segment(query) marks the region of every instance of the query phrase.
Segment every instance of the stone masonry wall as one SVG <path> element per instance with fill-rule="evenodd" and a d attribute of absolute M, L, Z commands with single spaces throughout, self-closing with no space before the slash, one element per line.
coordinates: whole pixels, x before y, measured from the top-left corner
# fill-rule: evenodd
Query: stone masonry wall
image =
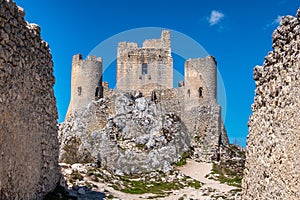
<path fill-rule="evenodd" d="M 71 99 L 67 114 L 67 117 L 76 110 L 82 108 L 86 108 L 89 103 L 93 100 L 103 97 L 102 76 L 102 57 L 97 58 L 92 56 L 88 56 L 87 60 L 83 60 L 81 54 L 73 55 L 72 64 L 72 68 Z"/>
<path fill-rule="evenodd" d="M 191 59 L 187 60 L 185 64 L 185 81 L 184 79 L 185 87 L 184 85 L 185 90 L 185 94 L 186 110 L 188 110 L 196 105 L 205 105 L 213 103 L 216 103 L 217 93 L 217 74 L 216 63 L 215 59 L 211 56 L 205 58 Z"/>
<path fill-rule="evenodd" d="M 274 199 L 278 199 L 282 200 L 291 199 L 300 199 L 300 101 L 299 103 L 300 95 L 300 8 L 296 18 L 291 16 L 283 17 L 279 27 L 273 32 L 273 51 L 266 56 L 262 67 L 258 66 L 254 68 L 254 78 L 256 85 L 254 103 L 252 106 L 253 113 L 249 121 L 249 133 L 247 141 L 246 164 L 246 168 L 244 172 L 243 187 L 243 200 Z"/>
<path fill-rule="evenodd" d="M 183 121 L 189 131 L 191 135 L 192 141 L 191 145 L 194 149 L 194 153 L 193 158 L 198 161 L 210 162 L 216 159 L 216 155 L 218 151 L 219 146 L 221 142 L 222 138 L 226 138 L 223 141 L 227 143 L 228 139 L 226 133 L 222 129 L 221 108 L 217 105 L 206 105 L 204 106 L 198 106 L 184 112 Z"/>
<path fill-rule="evenodd" d="M 171 56 L 170 39 L 170 35 L 169 31 L 163 31 L 161 39 L 147 40 L 145 41 L 142 48 L 138 48 L 138 45 L 134 43 L 121 42 L 118 46 L 117 67 L 117 90 L 127 91 L 140 90 L 146 96 L 150 95 L 149 91 L 156 89 L 173 88 L 173 60 Z"/>
<path fill-rule="evenodd" d="M 174 113 L 181 118 L 189 132 L 191 137 L 191 145 L 194 149 L 194 154 L 193 156 L 196 160 L 201 161 L 210 162 L 214 159 L 216 159 L 216 154 L 221 143 L 227 147 L 229 143 L 228 137 L 221 118 L 221 107 L 214 101 L 204 104 L 191 104 L 188 99 L 186 99 L 184 94 L 185 88 L 181 87 L 182 88 L 178 88 L 159 90 L 154 90 L 156 94 L 157 99 L 155 101 L 157 106 L 160 111 L 167 113 Z M 190 105 L 188 108 L 184 105 Z"/>
<path fill-rule="evenodd" d="M 46 194 L 54 189 L 59 181 L 60 177 L 58 163 L 57 116 L 56 102 L 53 89 L 54 82 L 52 58 L 49 49 L 48 44 L 40 39 L 40 27 L 34 24 L 28 24 L 24 19 L 24 11 L 13 2 L 9 0 L 0 0 L 0 114 L 0 199 L 5 200 L 18 199 L 31 200 L 42 199 Z"/>
<path fill-rule="evenodd" d="M 170 54 L 171 52 L 171 46 L 170 35 L 170 31 L 166 30 L 163 30 L 160 39 L 153 39 L 145 40 L 143 43 L 143 48 L 155 48 L 164 49 L 169 51 Z"/>

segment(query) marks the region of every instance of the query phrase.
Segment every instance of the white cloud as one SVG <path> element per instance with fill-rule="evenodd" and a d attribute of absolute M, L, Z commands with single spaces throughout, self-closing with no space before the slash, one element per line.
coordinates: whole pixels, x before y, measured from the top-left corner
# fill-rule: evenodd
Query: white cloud
<path fill-rule="evenodd" d="M 282 18 L 282 16 L 277 16 L 277 18 L 273 21 L 272 25 L 273 24 L 279 25 Z"/>
<path fill-rule="evenodd" d="M 209 16 L 208 21 L 210 23 L 210 27 L 211 26 L 218 24 L 224 17 L 224 14 L 221 12 L 214 10 L 211 12 L 210 18 Z"/>
<path fill-rule="evenodd" d="M 276 19 L 275 19 L 271 22 L 267 24 L 266 25 L 264 29 L 266 29 L 270 27 L 277 26 L 279 25 L 281 20 L 283 16 L 279 16 L 279 14 Z"/>

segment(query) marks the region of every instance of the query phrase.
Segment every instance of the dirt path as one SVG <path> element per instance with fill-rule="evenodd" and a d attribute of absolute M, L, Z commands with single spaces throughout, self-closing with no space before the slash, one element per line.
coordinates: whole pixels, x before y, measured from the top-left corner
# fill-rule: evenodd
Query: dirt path
<path fill-rule="evenodd" d="M 103 199 L 104 195 L 104 192 L 112 195 L 114 200 L 135 200 L 148 199 L 152 197 L 152 199 L 171 200 L 176 200 L 181 199 L 188 200 L 186 199 L 203 200 L 216 200 L 225 199 L 236 200 L 235 194 L 230 194 L 230 190 L 238 189 L 235 187 L 229 186 L 225 184 L 222 184 L 217 181 L 206 178 L 206 175 L 211 173 L 212 167 L 212 163 L 199 163 L 193 160 L 188 159 L 186 164 L 182 167 L 178 167 L 177 170 L 181 171 L 183 174 L 199 181 L 204 184 L 201 188 L 197 189 L 190 187 L 186 187 L 182 189 L 170 191 L 170 193 L 168 196 L 161 198 L 154 194 L 127 194 L 120 191 L 114 189 L 111 184 L 100 182 L 95 182 L 90 179 L 90 177 L 86 176 L 86 172 L 82 174 L 84 181 L 89 181 L 98 188 L 78 196 L 77 190 L 73 191 L 75 196 L 77 195 L 79 198 L 79 200 L 96 200 Z"/>
<path fill-rule="evenodd" d="M 225 185 L 227 184 L 221 184 L 220 182 L 206 178 L 205 177 L 208 173 L 209 175 L 212 169 L 212 163 L 203 163 L 205 162 L 200 163 L 193 160 L 187 160 L 187 164 L 183 166 L 178 168 L 182 173 L 195 179 L 205 184 L 202 188 L 207 188 L 209 187 L 217 190 L 220 192 L 228 193 L 230 190 L 236 189 L 236 187 Z"/>
<path fill-rule="evenodd" d="M 212 168 L 212 163 L 200 163 L 190 159 L 189 158 L 184 166 L 178 168 L 182 173 L 195 179 L 199 181 L 204 184 L 200 189 L 188 188 L 177 190 L 172 192 L 169 196 L 162 198 L 158 198 L 156 199 L 171 200 L 178 200 L 181 196 L 185 199 L 210 200 L 215 198 L 210 197 L 214 194 L 225 194 L 232 190 L 237 189 L 236 187 L 229 186 L 225 184 L 222 184 L 217 181 L 208 179 L 208 178 L 204 177 L 211 172 Z M 135 200 L 146 199 L 151 196 L 153 196 L 153 194 L 134 195 L 130 194 L 126 194 L 119 191 L 116 191 L 106 185 L 102 185 L 102 187 L 109 191 L 113 196 L 123 200 Z"/>

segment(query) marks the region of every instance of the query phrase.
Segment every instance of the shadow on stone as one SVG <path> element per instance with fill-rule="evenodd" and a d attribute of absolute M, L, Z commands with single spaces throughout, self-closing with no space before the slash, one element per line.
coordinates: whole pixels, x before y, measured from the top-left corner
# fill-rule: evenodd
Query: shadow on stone
<path fill-rule="evenodd" d="M 48 193 L 44 200 L 101 200 L 105 198 L 105 194 L 100 192 L 93 191 L 86 187 L 82 187 L 76 186 L 78 187 L 73 187 L 73 189 L 67 189 L 59 185 L 60 186 L 57 186 L 53 192 Z"/>

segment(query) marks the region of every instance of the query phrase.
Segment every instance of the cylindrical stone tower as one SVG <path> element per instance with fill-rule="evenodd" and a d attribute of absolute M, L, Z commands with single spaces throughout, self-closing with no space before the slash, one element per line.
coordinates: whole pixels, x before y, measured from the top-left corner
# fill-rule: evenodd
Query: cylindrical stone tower
<path fill-rule="evenodd" d="M 205 58 L 190 59 L 186 61 L 185 66 L 185 86 L 186 92 L 185 90 L 186 102 L 190 103 L 194 106 L 205 103 L 216 103 L 217 93 L 217 71 L 215 57 L 209 56 Z"/>
<path fill-rule="evenodd" d="M 78 54 L 73 56 L 72 63 L 72 68 L 71 91 L 71 98 L 68 110 L 67 115 L 68 116 L 76 110 L 86 108 L 89 103 L 93 100 L 98 99 L 103 97 L 102 78 L 102 57 L 97 58 L 93 56 L 88 56 L 87 60 L 82 60 L 82 54 Z"/>

